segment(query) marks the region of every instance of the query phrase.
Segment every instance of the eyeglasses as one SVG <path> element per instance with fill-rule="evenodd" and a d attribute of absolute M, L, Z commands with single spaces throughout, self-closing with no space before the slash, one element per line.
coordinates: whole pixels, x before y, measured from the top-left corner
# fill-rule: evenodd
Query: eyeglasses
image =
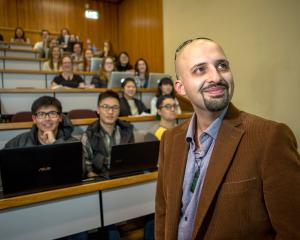
<path fill-rule="evenodd" d="M 120 106 L 116 105 L 111 106 L 106 104 L 102 104 L 104 105 L 100 105 L 99 107 L 105 110 L 106 111 L 107 111 L 111 110 L 116 111 L 120 109 Z"/>
<path fill-rule="evenodd" d="M 113 64 L 113 62 L 106 62 L 104 63 L 108 65 L 109 64 Z"/>
<path fill-rule="evenodd" d="M 171 105 L 173 104 L 165 104 L 167 105 L 163 105 L 159 108 L 166 108 L 168 110 L 176 110 L 178 107 L 178 105 L 176 104 Z"/>
<path fill-rule="evenodd" d="M 39 119 L 45 119 L 46 117 L 47 116 L 52 119 L 53 119 L 57 118 L 60 114 L 60 113 L 55 111 L 52 111 L 48 112 L 39 112 L 35 113 L 36 118 Z"/>

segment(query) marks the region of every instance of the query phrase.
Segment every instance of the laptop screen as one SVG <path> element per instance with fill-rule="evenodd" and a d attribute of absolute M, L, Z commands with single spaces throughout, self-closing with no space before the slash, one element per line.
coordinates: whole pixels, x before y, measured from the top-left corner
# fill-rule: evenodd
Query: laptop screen
<path fill-rule="evenodd" d="M 13 148 L 0 150 L 0 167 L 3 189 L 3 194 L 12 194 L 33 191 L 46 190 L 42 188 L 58 186 L 81 182 L 83 173 L 82 154 L 82 146 L 81 142 L 73 142 L 71 143 L 64 143 L 48 145 L 43 145 L 28 147 Z"/>
<path fill-rule="evenodd" d="M 108 88 L 120 88 L 122 83 L 125 79 L 129 77 L 134 79 L 134 74 L 129 72 L 119 72 L 113 71 L 115 72 L 112 72 L 109 80 L 108 81 Z"/>
<path fill-rule="evenodd" d="M 112 146 L 111 157 L 111 161 L 109 173 L 109 178 L 114 178 L 124 176 L 132 175 L 149 171 L 152 171 L 157 169 L 158 158 L 159 154 L 159 141 L 154 141 L 152 142 L 145 142 L 125 144 Z"/>

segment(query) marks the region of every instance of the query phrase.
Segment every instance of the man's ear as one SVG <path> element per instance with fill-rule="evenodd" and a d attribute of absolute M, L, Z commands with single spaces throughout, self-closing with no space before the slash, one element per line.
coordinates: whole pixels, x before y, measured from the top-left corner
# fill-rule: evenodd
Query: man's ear
<path fill-rule="evenodd" d="M 32 119 L 34 124 L 36 124 L 36 120 L 37 122 L 36 117 L 35 115 L 34 115 L 32 115 Z"/>
<path fill-rule="evenodd" d="M 177 79 L 175 82 L 175 89 L 178 94 L 184 96 L 186 95 L 185 89 L 183 84 L 182 81 Z"/>

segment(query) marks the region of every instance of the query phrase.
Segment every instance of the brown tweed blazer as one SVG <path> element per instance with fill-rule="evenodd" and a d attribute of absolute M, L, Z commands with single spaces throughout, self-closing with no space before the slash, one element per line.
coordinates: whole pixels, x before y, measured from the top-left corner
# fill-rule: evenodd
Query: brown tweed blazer
<path fill-rule="evenodd" d="M 207 171 L 197 211 L 193 234 L 193 239 L 239 239 L 243 240 L 252 239 L 282 239 L 293 240 L 300 239 L 300 159 L 295 138 L 292 132 L 286 125 L 263 119 L 259 117 L 240 111 L 231 104 L 221 125 Z M 177 235 L 182 194 L 182 186 L 188 150 L 188 146 L 185 140 L 189 120 L 166 132 L 162 139 L 160 149 L 160 161 L 156 195 L 155 220 L 155 239 L 176 240 Z"/>

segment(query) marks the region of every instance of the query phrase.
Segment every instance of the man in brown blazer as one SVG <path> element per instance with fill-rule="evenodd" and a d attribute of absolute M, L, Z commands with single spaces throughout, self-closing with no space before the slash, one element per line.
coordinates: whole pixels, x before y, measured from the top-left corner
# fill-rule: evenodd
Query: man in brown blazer
<path fill-rule="evenodd" d="M 185 41 L 176 51 L 175 62 L 177 78 L 175 85 L 178 94 L 187 96 L 190 100 L 195 112 L 191 120 L 183 123 L 170 130 L 166 131 L 161 140 L 159 170 L 156 195 L 155 224 L 155 240 L 194 239 L 239 239 L 243 240 L 252 239 L 284 239 L 291 240 L 300 239 L 300 160 L 295 137 L 291 131 L 286 125 L 268 120 L 240 111 L 230 102 L 233 94 L 234 86 L 233 78 L 228 61 L 222 48 L 212 40 L 204 38 Z"/>

